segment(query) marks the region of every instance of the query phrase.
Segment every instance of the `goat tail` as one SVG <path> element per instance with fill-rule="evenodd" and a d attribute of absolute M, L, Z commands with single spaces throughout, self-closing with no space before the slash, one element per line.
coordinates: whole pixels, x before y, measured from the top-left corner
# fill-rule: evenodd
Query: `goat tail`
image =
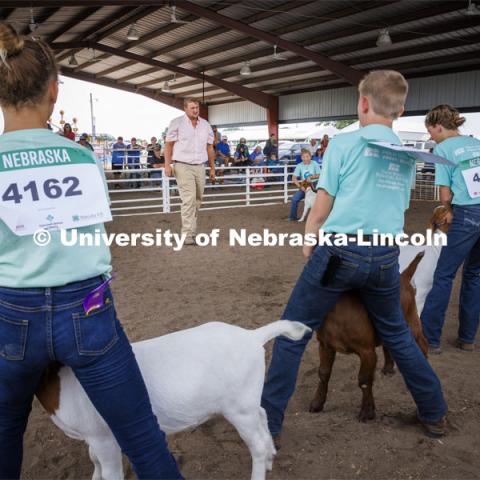
<path fill-rule="evenodd" d="M 425 251 L 420 251 L 408 266 L 409 267 L 405 268 L 401 274 L 402 276 L 407 278 L 410 281 L 415 273 L 419 263 L 425 255 Z"/>
<path fill-rule="evenodd" d="M 299 340 L 303 338 L 305 334 L 312 331 L 311 328 L 300 322 L 284 320 L 276 321 L 252 331 L 252 332 L 260 341 L 262 345 L 279 336 L 282 335 L 292 340 Z"/>

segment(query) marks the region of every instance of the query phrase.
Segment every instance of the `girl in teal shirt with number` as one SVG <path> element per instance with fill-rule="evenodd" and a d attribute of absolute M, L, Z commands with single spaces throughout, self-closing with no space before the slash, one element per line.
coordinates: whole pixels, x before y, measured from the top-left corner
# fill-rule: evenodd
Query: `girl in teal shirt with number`
<path fill-rule="evenodd" d="M 99 198 L 108 208 L 106 188 L 91 151 L 47 130 L 47 122 L 51 115 L 58 95 L 58 69 L 53 51 L 43 41 L 19 36 L 10 25 L 0 22 L 0 104 L 5 120 L 5 129 L 0 141 L 0 479 L 16 479 L 20 478 L 23 450 L 23 436 L 31 409 L 34 394 L 40 384 L 44 370 L 53 362 L 70 366 L 97 410 L 109 426 L 122 450 L 130 460 L 138 478 L 173 479 L 182 478 L 152 409 L 146 388 L 130 344 L 116 315 L 112 294 L 106 286 L 106 279 L 111 271 L 109 250 L 105 245 L 96 247 L 68 247 L 62 244 L 59 231 L 30 230 L 47 222 L 54 223 L 59 212 L 66 222 L 83 222 L 82 231 L 92 233 L 103 228 L 96 214 L 85 220 L 78 214 L 89 199 Z M 103 289 L 102 305 L 85 308 L 98 286 Z M 111 451 L 90 450 L 91 457 L 109 456 Z M 109 473 L 102 471 L 102 476 L 109 479 Z M 60 212 L 62 205 L 68 210 Z"/>
<path fill-rule="evenodd" d="M 475 337 L 478 329 L 480 313 L 480 140 L 471 137 L 461 135 L 458 129 L 465 122 L 465 118 L 460 116 L 458 111 L 449 105 L 440 105 L 431 110 L 427 115 L 425 122 L 432 139 L 437 143 L 434 153 L 453 162 L 455 166 L 437 164 L 435 183 L 439 186 L 441 203 L 448 209 L 447 221 L 449 225 L 447 246 L 443 247 L 435 272 L 433 285 L 421 314 L 424 332 L 432 353 L 440 353 L 440 343 L 443 324 L 451 293 L 452 283 L 460 266 L 464 262 L 459 309 L 459 324 L 457 347 L 464 351 L 470 352 L 474 350 Z"/>

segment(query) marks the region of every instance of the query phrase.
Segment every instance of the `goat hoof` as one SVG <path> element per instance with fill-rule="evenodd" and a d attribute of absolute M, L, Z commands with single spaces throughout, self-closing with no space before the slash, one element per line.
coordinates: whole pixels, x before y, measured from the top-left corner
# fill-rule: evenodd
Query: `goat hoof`
<path fill-rule="evenodd" d="M 314 399 L 311 403 L 309 408 L 309 412 L 312 413 L 318 413 L 323 411 L 324 403 Z"/>
<path fill-rule="evenodd" d="M 359 421 L 363 423 L 365 423 L 370 420 L 374 420 L 376 416 L 376 413 L 374 408 L 363 408 L 360 412 L 358 416 Z"/>
<path fill-rule="evenodd" d="M 387 366 L 389 367 L 385 367 L 382 369 L 382 373 L 386 376 L 393 376 L 396 372 L 395 373 L 395 368 L 392 366 Z"/>

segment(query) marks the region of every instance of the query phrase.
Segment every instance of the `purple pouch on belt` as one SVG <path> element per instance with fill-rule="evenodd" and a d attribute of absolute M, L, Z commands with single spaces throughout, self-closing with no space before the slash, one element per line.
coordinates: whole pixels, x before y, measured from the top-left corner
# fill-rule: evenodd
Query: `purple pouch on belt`
<path fill-rule="evenodd" d="M 83 308 L 86 315 L 90 313 L 94 310 L 100 308 L 105 304 L 104 299 L 104 293 L 106 289 L 110 283 L 114 278 L 115 274 L 112 274 L 112 276 L 106 280 L 100 285 L 90 292 L 88 293 L 83 302 Z"/>

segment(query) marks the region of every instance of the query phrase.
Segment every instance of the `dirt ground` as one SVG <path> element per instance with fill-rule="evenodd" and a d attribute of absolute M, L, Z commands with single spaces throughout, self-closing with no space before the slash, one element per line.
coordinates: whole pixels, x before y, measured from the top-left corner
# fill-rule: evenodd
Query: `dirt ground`
<path fill-rule="evenodd" d="M 459 281 L 457 277 L 444 332 L 444 354 L 429 359 L 442 380 L 450 411 L 451 432 L 444 440 L 432 440 L 425 437 L 413 420 L 415 408 L 399 374 L 386 378 L 378 370 L 374 390 L 377 407 L 377 419 L 364 425 L 356 420 L 361 396 L 356 379 L 359 363 L 355 356 L 338 355 L 331 380 L 329 396 L 323 414 L 308 414 L 308 405 L 316 387 L 318 360 L 316 340 L 309 343 L 299 376 L 297 389 L 287 412 L 282 449 L 276 457 L 270 479 L 461 479 L 480 478 L 480 396 L 479 353 L 463 353 L 453 347 L 457 324 Z M 219 247 L 189 247 L 177 253 L 165 247 L 113 248 L 113 264 L 118 276 L 113 285 L 118 313 L 132 341 L 153 337 L 210 321 L 221 321 L 252 328 L 278 319 L 304 263 L 300 248 L 228 247 L 225 237 L 229 228 L 247 228 L 250 233 L 267 228 L 275 232 L 303 232 L 303 225 L 286 221 L 287 205 L 244 208 L 201 212 L 200 231 L 221 228 L 222 238 Z M 170 437 L 170 445 L 187 479 L 248 479 L 250 474 L 250 455 L 234 429 L 220 417 L 196 429 Z M 87 479 L 93 470 L 84 444 L 70 439 L 54 426 L 36 401 L 25 438 L 25 451 L 23 477 L 27 479 Z M 157 228 L 179 230 L 179 214 L 116 218 L 108 230 L 116 232 L 153 232 Z M 434 204 L 414 202 L 407 215 L 407 232 L 422 231 Z M 132 470 L 127 467 L 127 477 L 133 478 Z M 267 362 L 271 347 L 270 343 L 267 347 Z"/>

